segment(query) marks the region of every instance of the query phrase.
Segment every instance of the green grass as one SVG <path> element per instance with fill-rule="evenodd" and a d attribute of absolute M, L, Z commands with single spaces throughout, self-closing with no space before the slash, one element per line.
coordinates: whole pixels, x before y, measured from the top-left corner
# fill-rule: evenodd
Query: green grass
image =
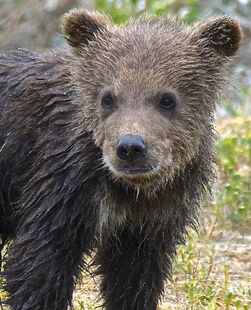
<path fill-rule="evenodd" d="M 240 117 L 232 118 L 232 122 L 226 122 L 223 126 L 221 137 L 217 142 L 217 148 L 219 156 L 220 179 L 219 188 L 216 194 L 216 201 L 212 207 L 212 212 L 217 219 L 219 225 L 220 225 L 225 229 L 232 229 L 237 230 L 242 233 L 247 233 L 251 234 L 251 152 L 251 118 Z"/>
<path fill-rule="evenodd" d="M 89 302 L 85 302 L 81 301 L 77 303 L 79 304 L 75 306 L 77 307 L 74 308 L 74 310 L 91 310 L 98 309 L 94 307 L 96 306 L 94 306 Z"/>
<path fill-rule="evenodd" d="M 179 309 L 207 310 L 220 309 L 241 309 L 246 310 L 250 309 L 251 303 L 251 291 L 247 284 L 250 279 L 246 278 L 246 285 L 240 286 L 237 282 L 233 282 L 231 278 L 230 266 L 226 263 L 218 264 L 219 259 L 215 245 L 210 238 L 201 231 L 200 236 L 191 233 L 186 246 L 179 247 L 177 259 L 174 265 L 174 272 L 172 284 L 167 284 L 166 302 L 160 310 Z"/>

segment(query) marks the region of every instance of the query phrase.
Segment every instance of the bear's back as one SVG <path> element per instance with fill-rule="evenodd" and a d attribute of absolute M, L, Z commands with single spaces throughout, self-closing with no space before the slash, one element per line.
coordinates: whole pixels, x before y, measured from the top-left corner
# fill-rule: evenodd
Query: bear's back
<path fill-rule="evenodd" d="M 18 199 L 22 185 L 22 181 L 26 173 L 33 165 L 38 151 L 38 144 L 41 150 L 42 140 L 49 137 L 53 131 L 55 135 L 59 135 L 70 116 L 71 106 L 71 96 L 72 90 L 69 86 L 70 80 L 69 78 L 70 74 L 63 58 L 58 54 L 52 52 L 41 55 L 20 49 L 15 51 L 5 52 L 0 54 L 0 232 L 11 226 L 6 219 L 10 217 L 12 203 Z"/>
<path fill-rule="evenodd" d="M 35 53 L 20 49 L 12 51 L 0 53 L 0 117 L 4 116 L 7 111 L 25 111 L 32 113 L 35 105 L 38 108 L 43 108 L 43 104 L 54 96 L 65 94 L 66 96 L 68 89 L 64 87 L 68 83 L 69 71 L 65 65 L 65 61 L 61 54 L 51 52 L 43 54 Z"/>

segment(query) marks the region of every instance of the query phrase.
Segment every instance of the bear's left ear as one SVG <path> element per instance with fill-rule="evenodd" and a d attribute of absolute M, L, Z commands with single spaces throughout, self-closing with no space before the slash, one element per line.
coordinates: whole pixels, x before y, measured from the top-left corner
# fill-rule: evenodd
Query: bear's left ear
<path fill-rule="evenodd" d="M 194 26 L 193 42 L 195 38 L 195 42 L 203 47 L 207 47 L 212 49 L 221 56 L 226 57 L 230 57 L 235 55 L 239 49 L 241 41 L 243 36 L 241 28 L 238 20 L 232 17 L 228 16 L 224 16 L 219 18 L 200 23 Z"/>
<path fill-rule="evenodd" d="M 73 47 L 77 48 L 85 45 L 89 43 L 90 41 L 95 40 L 96 35 L 100 32 L 106 29 L 111 23 L 110 19 L 106 16 L 97 12 L 93 12 L 83 9 L 74 9 L 64 15 L 63 18 L 62 31 L 69 44 Z"/>

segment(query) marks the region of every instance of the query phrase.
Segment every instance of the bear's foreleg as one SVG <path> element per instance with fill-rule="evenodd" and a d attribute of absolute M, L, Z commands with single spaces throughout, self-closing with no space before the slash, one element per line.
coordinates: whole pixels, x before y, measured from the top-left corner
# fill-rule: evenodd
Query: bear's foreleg
<path fill-rule="evenodd" d="M 27 207 L 21 223 L 17 229 L 16 236 L 11 247 L 5 269 L 4 275 L 6 279 L 5 289 L 10 294 L 7 303 L 13 310 L 66 310 L 71 304 L 72 295 L 74 287 L 74 280 L 80 273 L 82 266 L 83 268 L 82 254 L 87 252 L 90 241 L 90 236 L 91 232 L 86 229 L 85 222 L 85 216 L 83 211 L 85 207 L 81 205 L 81 199 L 71 199 L 68 201 L 62 199 L 56 203 L 49 195 L 41 199 L 37 198 L 37 205 Z"/>
<path fill-rule="evenodd" d="M 105 243 L 96 256 L 95 263 L 98 267 L 97 272 L 102 277 L 101 290 L 104 300 L 105 310 L 156 310 L 159 299 L 163 292 L 165 279 L 171 274 L 171 260 L 175 253 L 175 239 L 172 235 L 170 230 L 146 224 L 145 226 L 131 227 L 129 226 L 118 233 L 112 238 Z"/>

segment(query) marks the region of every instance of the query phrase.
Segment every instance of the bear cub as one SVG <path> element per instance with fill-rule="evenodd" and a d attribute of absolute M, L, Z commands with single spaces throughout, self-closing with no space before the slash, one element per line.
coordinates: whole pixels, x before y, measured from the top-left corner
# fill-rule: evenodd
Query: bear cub
<path fill-rule="evenodd" d="M 93 261 L 97 275 L 101 278 L 100 289 L 105 310 L 156 310 L 160 298 L 163 292 L 165 279 L 171 277 L 171 266 L 177 244 L 184 243 L 188 227 L 196 227 L 199 206 L 210 196 L 210 189 L 215 178 L 214 133 L 214 111 L 228 85 L 228 63 L 238 50 L 243 36 L 238 21 L 234 18 L 225 16 L 192 25 L 187 25 L 172 18 L 145 15 L 120 26 L 114 24 L 107 16 L 82 9 L 70 11 L 63 19 L 63 33 L 70 46 L 67 50 L 38 53 L 21 50 L 0 53 L 0 228 L 2 246 L 12 239 L 3 275 L 5 279 L 4 289 L 8 292 L 7 304 L 14 310 L 65 310 L 72 306 L 72 295 L 75 282 L 82 270 L 87 268 L 86 257 L 94 250 L 96 254 Z"/>

